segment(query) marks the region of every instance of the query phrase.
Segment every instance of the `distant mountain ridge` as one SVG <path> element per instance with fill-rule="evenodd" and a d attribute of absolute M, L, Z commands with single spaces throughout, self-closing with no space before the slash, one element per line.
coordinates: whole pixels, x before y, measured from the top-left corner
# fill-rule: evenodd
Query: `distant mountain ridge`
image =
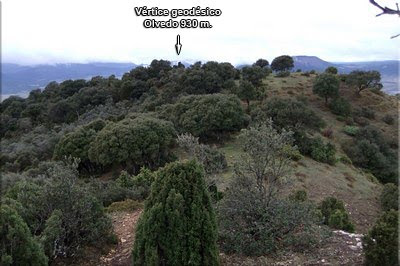
<path fill-rule="evenodd" d="M 334 66 L 338 68 L 339 72 L 347 73 L 353 70 L 375 70 L 379 71 L 383 75 L 398 75 L 399 70 L 399 66 L 400 60 L 369 61 L 361 62 L 328 62 L 321 59 L 315 56 L 293 56 L 294 64 L 295 65 L 294 69 L 300 68 L 304 71 L 316 70 L 317 71 L 323 71 L 330 66 Z"/>
<path fill-rule="evenodd" d="M 304 71 L 308 71 L 312 70 L 321 71 L 325 70 L 328 67 L 332 65 L 332 63 L 330 63 L 319 58 L 315 56 L 293 56 L 294 64 L 295 65 L 294 69 L 300 69 Z"/>
<path fill-rule="evenodd" d="M 9 94 L 20 93 L 24 91 L 29 91 L 35 88 L 46 86 L 49 82 L 54 81 L 59 82 L 70 79 L 86 79 L 95 76 L 108 76 L 113 75 L 120 76 L 138 66 L 132 63 L 93 63 L 81 64 L 77 63 L 67 64 L 43 65 L 25 66 L 14 64 L 4 63 L 6 64 L 2 64 L 2 78 L 1 82 L 2 88 L 2 94 Z"/>
<path fill-rule="evenodd" d="M 299 69 L 303 71 L 307 71 L 314 70 L 320 72 L 324 71 L 327 67 L 332 66 L 336 67 L 340 73 L 348 73 L 354 70 L 361 70 L 365 71 L 372 70 L 376 70 L 380 72 L 382 78 L 382 82 L 384 86 L 383 90 L 389 94 L 394 94 L 399 93 L 399 68 L 400 60 L 371 61 L 361 62 L 328 62 L 321 59 L 315 56 L 293 56 L 294 64 L 294 70 Z"/>
<path fill-rule="evenodd" d="M 10 95 L 18 94 L 24 96 L 28 94 L 32 89 L 45 87 L 51 81 L 61 82 L 68 79 L 88 79 L 94 76 L 108 76 L 112 75 L 121 76 L 139 65 L 132 63 L 92 63 L 80 64 L 76 63 L 68 64 L 43 65 L 25 66 L 6 63 L 2 65 L 1 75 L 2 96 L 6 97 Z M 327 62 L 315 56 L 293 56 L 294 62 L 294 70 L 299 69 L 306 71 L 315 70 L 321 72 L 331 65 L 337 67 L 340 73 L 348 73 L 355 69 L 364 70 L 376 70 L 380 72 L 382 76 L 383 90 L 390 94 L 394 94 L 399 93 L 399 60 L 360 62 Z M 184 66 L 188 66 L 192 63 L 187 62 L 183 62 Z M 239 69 L 245 65 L 240 65 Z M 172 62 L 173 65 L 178 62 Z"/>

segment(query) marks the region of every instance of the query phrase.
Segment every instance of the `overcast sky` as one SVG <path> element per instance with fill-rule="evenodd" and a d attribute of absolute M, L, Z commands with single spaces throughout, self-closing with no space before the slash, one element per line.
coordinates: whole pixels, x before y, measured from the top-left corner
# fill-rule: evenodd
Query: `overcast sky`
<path fill-rule="evenodd" d="M 222 0 L 171 0 L 92 0 L 2 0 L 2 44 L 3 62 L 26 64 L 102 61 L 147 63 L 156 57 L 171 60 L 205 60 L 228 61 L 236 64 L 254 61 L 259 58 L 271 60 L 276 56 L 283 54 L 296 55 L 315 55 L 327 61 L 357 61 L 399 59 L 400 38 L 390 40 L 390 36 L 400 33 L 400 19 L 395 16 L 374 17 L 380 11 L 370 4 L 368 0 L 305 0 L 301 1 L 287 0 L 248 0 L 244 1 Z M 166 8 L 189 8 L 196 6 L 222 9 L 221 17 L 203 17 L 198 19 L 209 20 L 213 24 L 213 29 L 145 29 L 142 24 L 144 17 L 137 17 L 134 12 L 134 6 L 144 6 Z M 177 34 L 181 34 L 182 51 L 180 55 L 176 55 L 174 46 Z M 395 1 L 385 0 L 377 0 L 383 4 L 394 6 Z M 169 17 L 154 17 L 166 21 Z"/>

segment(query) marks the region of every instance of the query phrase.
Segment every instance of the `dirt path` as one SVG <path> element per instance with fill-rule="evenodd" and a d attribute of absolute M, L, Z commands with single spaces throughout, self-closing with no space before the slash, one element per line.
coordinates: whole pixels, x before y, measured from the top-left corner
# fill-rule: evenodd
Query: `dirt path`
<path fill-rule="evenodd" d="M 108 254 L 102 257 L 101 258 L 102 265 L 123 266 L 127 266 L 131 265 L 131 255 L 134 238 L 135 227 L 138 220 L 143 210 L 138 210 L 132 213 L 128 212 L 117 212 L 112 214 L 112 220 L 114 231 L 118 238 L 118 244 L 116 248 L 111 250 Z"/>

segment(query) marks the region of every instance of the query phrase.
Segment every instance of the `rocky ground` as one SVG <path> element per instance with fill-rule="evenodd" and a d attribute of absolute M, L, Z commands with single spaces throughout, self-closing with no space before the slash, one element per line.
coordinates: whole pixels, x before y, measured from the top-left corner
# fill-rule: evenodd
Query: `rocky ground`
<path fill-rule="evenodd" d="M 352 266 L 363 265 L 362 238 L 362 234 L 352 234 L 342 231 L 333 231 L 332 237 L 331 235 L 320 248 L 311 250 L 303 253 L 285 252 L 278 254 L 274 257 L 270 257 L 247 258 L 235 256 L 229 256 L 225 254 L 220 254 L 222 265 L 240 266 L 271 265 L 287 266 L 288 265 L 305 265 L 309 266 L 314 265 L 347 265 Z"/>

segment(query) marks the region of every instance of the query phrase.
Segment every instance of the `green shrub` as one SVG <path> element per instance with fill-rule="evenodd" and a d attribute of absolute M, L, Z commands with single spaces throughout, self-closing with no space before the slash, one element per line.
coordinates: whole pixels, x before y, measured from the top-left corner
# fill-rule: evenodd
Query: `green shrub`
<path fill-rule="evenodd" d="M 204 168 L 206 172 L 211 171 L 210 173 L 213 172 L 218 172 L 222 171 L 227 168 L 227 162 L 224 154 L 220 152 L 216 149 L 209 146 L 205 146 L 203 149 L 202 154 L 202 159 L 203 157 L 202 163 Z"/>
<path fill-rule="evenodd" d="M 358 127 L 354 126 L 346 126 L 343 128 L 343 132 L 350 136 L 356 136 L 359 129 Z"/>
<path fill-rule="evenodd" d="M 148 168 L 142 167 L 139 173 L 135 176 L 131 176 L 126 171 L 122 171 L 120 175 L 116 180 L 116 184 L 120 187 L 130 190 L 135 197 L 133 198 L 140 200 L 146 199 L 150 192 L 151 185 L 154 180 L 155 176 Z"/>
<path fill-rule="evenodd" d="M 73 256 L 80 246 L 102 244 L 111 238 L 112 234 L 112 228 L 110 219 L 106 215 L 102 205 L 86 185 L 78 180 L 77 161 L 73 165 L 63 164 L 54 164 L 47 172 L 45 178 L 39 179 L 37 184 L 30 180 L 18 182 L 7 192 L 7 196 L 21 203 L 23 207 L 22 217 L 28 223 L 32 233 L 39 236 L 41 232 L 45 233 L 42 239 L 49 257 L 51 259 L 57 256 Z M 57 226 L 60 219 L 62 222 L 62 227 Z"/>
<path fill-rule="evenodd" d="M 382 118 L 382 122 L 383 120 L 386 124 L 390 125 L 393 125 L 395 122 L 395 117 L 389 114 L 387 114 Z"/>
<path fill-rule="evenodd" d="M 332 165 L 335 164 L 336 160 L 335 156 L 336 150 L 335 146 L 333 144 L 329 143 L 324 144 L 321 138 L 314 138 L 311 142 L 311 152 L 310 154 L 311 158 L 317 161 L 330 164 Z"/>
<path fill-rule="evenodd" d="M 278 71 L 275 75 L 275 77 L 281 78 L 290 76 L 290 72 L 288 71 L 280 71 L 279 73 Z"/>
<path fill-rule="evenodd" d="M 307 197 L 302 191 L 287 199 L 281 197 L 280 189 L 284 189 L 291 166 L 290 156 L 296 148 L 293 144 L 293 133 L 284 129 L 280 130 L 273 127 L 272 121 L 268 119 L 267 123 L 262 123 L 243 130 L 239 137 L 243 152 L 235 164 L 233 178 L 218 206 L 220 221 L 220 244 L 225 252 L 256 256 L 263 255 L 284 248 L 302 250 L 316 244 L 320 238 L 320 232 L 314 206 L 309 201 L 302 201 Z"/>
<path fill-rule="evenodd" d="M 45 227 L 44 231 L 40 234 L 40 241 L 44 248 L 46 254 L 49 258 L 53 258 L 63 251 L 58 249 L 62 246 L 58 243 L 65 238 L 62 226 L 62 212 L 59 210 L 54 210 L 51 215 L 46 221 Z"/>
<path fill-rule="evenodd" d="M 313 83 L 313 93 L 325 99 L 325 104 L 327 104 L 329 98 L 334 98 L 338 97 L 339 93 L 339 87 L 340 81 L 335 75 L 324 73 L 318 75 L 315 79 Z"/>
<path fill-rule="evenodd" d="M 308 198 L 307 192 L 304 190 L 297 190 L 289 196 L 289 199 L 294 201 L 305 202 Z"/>
<path fill-rule="evenodd" d="M 46 206 L 46 201 L 47 201 L 44 189 L 44 187 L 40 185 L 29 180 L 21 180 L 8 189 L 5 195 L 10 198 L 18 202 L 22 207 L 22 211 L 19 212 L 20 215 L 30 228 L 31 232 L 42 231 L 44 227 L 45 220 L 38 219 L 38 215 L 45 217 L 48 217 L 51 213 Z"/>
<path fill-rule="evenodd" d="M 144 212 L 139 221 L 136 230 L 135 242 L 133 248 L 133 265 L 157 265 L 161 264 L 170 265 L 218 265 L 216 219 L 209 195 L 205 185 L 203 169 L 193 161 L 182 163 L 178 162 L 169 164 L 159 170 L 151 189 L 151 193 L 145 204 Z"/>
<path fill-rule="evenodd" d="M 244 111 L 238 98 L 234 95 L 212 94 L 214 95 L 193 95 L 180 98 L 175 104 L 161 107 L 161 116 L 172 121 L 179 132 L 184 133 L 188 132 L 201 139 L 213 138 L 217 138 L 224 134 L 237 131 L 246 126 L 248 118 Z"/>
<path fill-rule="evenodd" d="M 142 167 L 138 175 L 133 176 L 133 186 L 137 188 L 141 187 L 144 190 L 142 191 L 146 191 L 146 198 L 148 194 L 149 194 L 151 186 L 155 179 L 155 175 L 147 168 Z"/>
<path fill-rule="evenodd" d="M 290 71 L 294 66 L 294 63 L 293 58 L 287 55 L 283 55 L 275 58 L 274 59 L 271 64 L 271 69 L 276 72 Z"/>
<path fill-rule="evenodd" d="M 68 256 L 72 256 L 81 245 L 94 245 L 107 242 L 112 237 L 112 229 L 111 220 L 106 215 L 102 204 L 88 191 L 87 187 L 83 186 L 76 181 L 76 175 L 71 175 L 63 171 L 62 167 L 57 169 L 53 169 L 50 173 L 51 180 L 45 186 L 46 199 L 53 205 L 52 209 L 61 211 L 62 228 L 57 245 L 57 250 L 61 252 L 55 255 Z"/>
<path fill-rule="evenodd" d="M 355 165 L 369 170 L 383 183 L 397 183 L 398 169 L 398 155 L 390 147 L 386 138 L 382 134 L 380 130 L 372 126 L 368 126 L 360 129 L 350 144 L 346 142 L 343 146 L 343 149 Z"/>
<path fill-rule="evenodd" d="M 198 139 L 190 134 L 182 134 L 178 136 L 177 141 L 178 145 L 185 150 L 191 158 L 196 159 L 203 167 L 205 171 L 206 175 L 210 175 L 218 173 L 226 169 L 227 167 L 227 162 L 224 154 L 217 150 L 217 149 L 204 144 L 200 144 Z"/>
<path fill-rule="evenodd" d="M 247 110 L 250 110 L 250 101 L 256 99 L 257 95 L 257 91 L 255 86 L 249 81 L 245 80 L 240 80 L 239 86 L 238 86 L 235 94 L 242 100 L 245 100 L 247 104 Z"/>
<path fill-rule="evenodd" d="M 254 66 L 258 66 L 262 68 L 268 67 L 269 63 L 266 59 L 261 59 L 261 58 L 257 60 L 253 65 Z"/>
<path fill-rule="evenodd" d="M 337 229 L 343 230 L 349 232 L 354 232 L 354 225 L 350 222 L 348 214 L 346 211 L 336 209 L 330 216 L 328 222 L 328 226 L 332 228 Z"/>
<path fill-rule="evenodd" d="M 126 165 L 135 172 L 142 166 L 146 166 L 153 167 L 161 165 L 171 158 L 171 149 L 174 143 L 175 133 L 173 125 L 169 122 L 152 118 L 139 117 L 134 119 L 127 118 L 116 123 L 110 123 L 99 132 L 90 144 L 89 153 L 89 157 L 90 161 L 106 166 L 117 165 L 121 164 Z"/>
<path fill-rule="evenodd" d="M 354 116 L 363 117 L 371 120 L 375 118 L 375 111 L 368 107 L 360 107 L 362 108 L 355 109 L 354 112 Z"/>
<path fill-rule="evenodd" d="M 339 115 L 345 117 L 347 117 L 351 115 L 351 106 L 349 102 L 345 99 L 339 97 L 334 99 L 329 103 L 329 107 L 333 114 Z"/>
<path fill-rule="evenodd" d="M 330 66 L 331 67 L 327 67 L 325 70 L 325 73 L 336 75 L 338 73 L 338 69 L 336 67 Z"/>
<path fill-rule="evenodd" d="M 336 163 L 336 159 L 335 155 L 336 153 L 336 149 L 334 145 L 330 143 L 324 143 L 320 137 L 310 137 L 304 132 L 299 131 L 294 134 L 295 143 L 302 155 L 308 156 L 317 161 L 333 165 Z"/>
<path fill-rule="evenodd" d="M 89 188 L 91 192 L 101 202 L 103 206 L 108 206 L 115 202 L 123 201 L 127 199 L 137 200 L 141 200 L 145 198 L 144 195 L 148 196 L 145 191 L 141 188 L 133 187 L 123 187 L 119 185 L 116 181 L 108 180 L 110 181 L 105 181 L 97 179 L 89 181 Z"/>
<path fill-rule="evenodd" d="M 58 160 L 62 159 L 66 156 L 70 156 L 80 159 L 80 164 L 82 164 L 86 167 L 90 167 L 89 157 L 88 153 L 90 146 L 91 142 L 96 138 L 97 132 L 104 128 L 106 124 L 102 119 L 98 119 L 85 126 L 79 127 L 72 132 L 67 134 L 63 136 L 55 147 L 53 157 Z"/>
<path fill-rule="evenodd" d="M 270 73 L 268 68 L 263 68 L 259 66 L 255 65 L 251 66 L 246 66 L 241 69 L 243 79 L 250 82 L 253 86 L 258 87 L 262 85 L 262 79 L 263 79 Z"/>
<path fill-rule="evenodd" d="M 351 222 L 348 215 L 347 211 L 345 210 L 343 202 L 333 197 L 326 197 L 321 203 L 319 207 L 321 211 L 324 223 L 325 224 L 335 229 L 344 230 L 350 232 L 354 232 L 354 226 Z"/>
<path fill-rule="evenodd" d="M 272 98 L 264 104 L 255 109 L 251 114 L 253 122 L 264 122 L 270 118 L 273 120 L 275 126 L 280 128 L 284 128 L 298 131 L 299 130 L 318 130 L 325 125 L 325 124 L 321 117 L 317 114 L 303 102 L 294 100 L 289 98 Z"/>
<path fill-rule="evenodd" d="M 392 209 L 394 210 L 398 210 L 398 201 L 399 195 L 398 186 L 392 183 L 388 183 L 384 185 L 383 190 L 380 197 L 381 205 L 383 210 L 388 211 Z"/>
<path fill-rule="evenodd" d="M 300 201 L 305 198 L 303 192 L 298 200 L 288 200 L 276 199 L 272 200 L 267 204 L 264 197 L 256 187 L 254 179 L 244 176 L 235 176 L 225 193 L 224 197 L 218 206 L 219 220 L 220 247 L 227 253 L 235 253 L 239 255 L 254 256 L 259 256 L 269 254 L 285 248 L 300 251 L 313 247 L 320 241 L 324 234 L 321 227 L 318 226 L 319 219 L 316 213 L 315 207 L 308 201 Z"/>
<path fill-rule="evenodd" d="M 81 127 L 76 130 L 63 136 L 55 147 L 54 152 L 53 158 L 58 160 L 62 159 L 66 156 L 71 156 L 80 159 L 80 166 L 85 169 L 89 171 L 93 168 L 91 168 L 92 165 L 89 159 L 88 150 L 89 152 L 90 145 L 94 140 L 97 134 L 96 130 L 90 129 L 85 128 Z"/>
<path fill-rule="evenodd" d="M 321 211 L 324 218 L 324 223 L 327 224 L 329 220 L 330 215 L 336 210 L 345 210 L 344 207 L 344 205 L 342 201 L 337 199 L 333 197 L 326 197 L 321 203 L 319 208 Z"/>
<path fill-rule="evenodd" d="M 369 119 L 375 119 L 375 111 L 370 108 L 364 107 L 362 107 L 362 116 Z"/>
<path fill-rule="evenodd" d="M 311 150 L 311 145 L 313 141 L 313 139 L 307 135 L 307 133 L 303 131 L 296 131 L 293 136 L 295 140 L 295 143 L 298 148 L 299 152 L 303 155 L 308 156 L 310 156 L 312 149 Z"/>
<path fill-rule="evenodd" d="M 386 212 L 381 216 L 373 227 L 369 232 L 363 239 L 363 248 L 365 253 L 366 265 L 399 266 L 398 255 L 399 248 L 398 237 L 398 211 L 391 210 L 391 211 Z"/>
<path fill-rule="evenodd" d="M 346 82 L 347 74 L 339 74 L 338 77 L 341 82 Z"/>
<path fill-rule="evenodd" d="M 132 188 L 134 184 L 133 183 L 133 179 L 131 175 L 126 171 L 122 170 L 118 178 L 115 181 L 118 186 L 125 188 Z"/>
<path fill-rule="evenodd" d="M 367 71 L 355 70 L 351 72 L 346 76 L 346 82 L 349 86 L 357 88 L 357 93 L 360 94 L 362 90 L 369 89 L 380 90 L 384 86 L 380 83 L 381 79 L 381 74 L 377 71 Z"/>
<path fill-rule="evenodd" d="M 0 209 L 0 239 L 1 243 L 0 250 L 0 264 L 5 266 L 12 265 L 33 265 L 44 266 L 48 264 L 48 260 L 41 246 L 32 235 L 27 225 L 17 211 L 10 206 L 5 204 L 1 204 Z"/>

